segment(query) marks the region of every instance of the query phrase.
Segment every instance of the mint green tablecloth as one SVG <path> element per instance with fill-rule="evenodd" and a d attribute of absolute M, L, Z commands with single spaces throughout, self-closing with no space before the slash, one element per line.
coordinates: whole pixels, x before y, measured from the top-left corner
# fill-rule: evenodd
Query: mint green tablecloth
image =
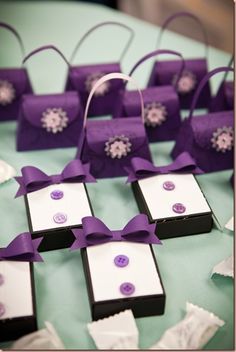
<path fill-rule="evenodd" d="M 165 330 L 184 318 L 186 300 L 213 312 L 225 321 L 225 326 L 221 328 L 205 348 L 210 349 L 233 349 L 233 279 L 218 277 L 211 279 L 211 270 L 214 265 L 233 253 L 233 236 L 213 228 L 211 233 L 163 241 L 163 246 L 154 248 L 167 296 L 165 314 L 161 316 L 136 319 L 140 335 L 140 348 L 148 348 L 160 338 Z M 89 28 L 96 23 L 107 20 L 121 21 L 131 26 L 136 31 L 136 37 L 122 64 L 124 72 L 128 73 L 131 67 L 139 57 L 154 49 L 159 28 L 106 8 L 72 2 L 0 2 L 0 19 L 14 25 L 23 36 L 27 52 L 40 45 L 54 43 L 69 57 L 78 38 Z M 35 271 L 38 326 L 42 328 L 45 320 L 52 321 L 67 349 L 94 349 L 95 346 L 87 331 L 86 324 L 91 321 L 90 312 L 81 259 L 79 252 L 70 253 L 66 250 L 43 253 L 45 263 L 35 264 Z M 125 185 L 125 178 L 109 180 L 99 180 L 97 184 L 88 184 L 88 189 L 95 214 L 107 223 L 112 228 L 120 228 L 133 216 L 137 214 L 138 210 L 129 186 Z M 15 148 L 16 122 L 0 123 L 0 158 L 10 162 L 20 172 L 21 167 L 34 164 L 49 173 L 57 173 L 75 154 L 75 148 L 57 150 L 16 153 Z M 23 199 L 13 199 L 17 188 L 15 181 L 0 185 L 0 222 L 1 226 L 0 245 L 4 246 L 17 234 L 28 229 Z M 229 181 L 232 171 L 226 171 L 197 177 L 199 182 L 222 227 L 233 214 L 233 194 Z M 37 55 L 28 65 L 36 92 L 53 92 L 62 90 L 66 74 L 66 67 L 54 53 Z M 126 37 L 125 31 L 113 30 L 102 31 L 89 40 L 84 46 L 77 57 L 77 62 L 115 61 L 122 48 L 122 42 Z M 168 31 L 165 36 L 165 47 L 181 51 L 188 57 L 202 55 L 204 45 Z M 4 31 L 0 31 L 1 49 L 1 64 L 7 65 L 16 64 L 20 61 L 19 51 L 12 38 L 4 32 L 5 44 L 1 45 Z M 154 143 L 151 148 L 155 162 L 160 165 L 170 161 L 169 153 L 174 143 Z M 210 47 L 209 58 L 209 68 L 227 64 L 229 55 Z M 149 62 L 136 74 L 136 79 L 144 86 L 153 63 Z M 215 88 L 220 77 L 212 81 Z M 107 43 L 100 38 L 106 34 Z"/>

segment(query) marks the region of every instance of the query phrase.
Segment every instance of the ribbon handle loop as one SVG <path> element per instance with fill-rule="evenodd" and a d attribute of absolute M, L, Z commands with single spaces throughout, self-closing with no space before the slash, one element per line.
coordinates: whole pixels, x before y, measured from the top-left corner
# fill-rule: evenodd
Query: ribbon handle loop
<path fill-rule="evenodd" d="M 86 125 L 89 108 L 92 98 L 96 90 L 105 82 L 110 80 L 117 79 L 124 80 L 133 83 L 133 84 L 136 88 L 139 94 L 141 107 L 141 115 L 143 123 L 144 123 L 144 104 L 142 95 L 141 91 L 138 86 L 138 85 L 134 79 L 127 75 L 122 73 L 110 73 L 105 75 L 98 80 L 96 82 L 93 86 L 88 97 L 84 114 L 84 128 L 86 128 Z"/>
<path fill-rule="evenodd" d="M 14 27 L 13 27 L 10 25 L 4 22 L 0 22 L 0 27 L 1 27 L 9 31 L 14 35 L 17 40 L 19 44 L 22 56 L 23 58 L 25 54 L 25 52 L 24 45 L 21 37 Z"/>
<path fill-rule="evenodd" d="M 125 24 L 119 22 L 113 21 L 107 21 L 98 24 L 89 29 L 82 37 L 78 42 L 73 51 L 71 56 L 70 61 L 71 62 L 74 60 L 75 56 L 82 44 L 89 35 L 97 29 L 104 26 L 108 26 L 112 25 L 121 27 L 129 31 L 130 35 L 129 39 L 123 50 L 121 54 L 120 61 L 122 60 L 132 42 L 134 37 L 134 30 Z"/>

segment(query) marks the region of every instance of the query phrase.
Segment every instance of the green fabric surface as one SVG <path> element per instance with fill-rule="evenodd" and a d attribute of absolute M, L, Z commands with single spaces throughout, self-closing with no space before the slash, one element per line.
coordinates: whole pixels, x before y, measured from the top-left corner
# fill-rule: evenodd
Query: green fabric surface
<path fill-rule="evenodd" d="M 205 347 L 205 349 L 233 349 L 233 279 L 218 276 L 211 279 L 211 269 L 216 264 L 233 253 L 233 235 L 218 230 L 215 225 L 211 233 L 164 240 L 163 245 L 154 247 L 158 264 L 167 296 L 165 315 L 136 319 L 140 338 L 139 348 L 148 348 L 160 338 L 166 329 L 174 325 L 184 317 L 186 301 L 196 304 L 214 313 L 224 320 L 225 324 Z M 149 51 L 154 50 L 159 28 L 107 8 L 73 2 L 36 2 L 6 1 L 0 3 L 0 20 L 8 22 L 16 27 L 23 37 L 27 52 L 41 45 L 54 43 L 69 57 L 79 37 L 93 25 L 102 21 L 113 20 L 121 21 L 131 26 L 136 32 L 135 39 L 122 63 L 123 70 L 126 74 L 138 59 Z M 35 277 L 38 327 L 43 328 L 45 319 L 54 325 L 67 349 L 92 349 L 96 348 L 87 331 L 86 324 L 91 321 L 90 311 L 81 258 L 79 251 L 71 253 L 67 249 L 42 253 L 45 262 L 35 264 Z M 111 228 L 118 229 L 125 225 L 128 220 L 139 212 L 129 185 L 125 185 L 125 178 L 99 180 L 96 184 L 88 184 L 88 190 L 95 215 L 100 218 Z M 15 152 L 16 122 L 0 123 L 0 158 L 14 166 L 19 174 L 21 167 L 28 165 L 37 166 L 49 174 L 58 173 L 68 161 L 75 157 L 76 148 L 26 152 Z M 4 246 L 19 233 L 28 230 L 23 198 L 13 199 L 17 189 L 16 181 L 12 180 L 0 185 L 0 221 L 1 225 L 0 246 Z M 222 228 L 233 214 L 233 193 L 229 181 L 232 170 L 198 176 L 198 180 Z M 42 93 L 62 91 L 67 71 L 64 63 L 53 53 L 42 53 L 29 62 L 28 67 L 36 92 Z M 123 40 L 127 39 L 126 31 L 114 29 L 114 35 L 112 30 L 102 30 L 89 39 L 80 50 L 81 55 L 77 55 L 77 62 L 97 62 L 117 60 L 122 49 Z M 204 52 L 202 44 L 166 30 L 163 47 L 181 51 L 188 57 L 202 56 Z M 18 65 L 20 61 L 19 50 L 14 41 L 6 31 L 0 30 L 1 53 L 0 66 Z M 157 165 L 165 164 L 171 161 L 169 154 L 173 146 L 173 142 L 151 144 L 151 149 L 154 160 Z M 210 47 L 209 54 L 209 68 L 227 65 L 230 55 Z M 152 65 L 150 60 L 134 75 L 141 87 L 145 85 Z M 212 82 L 215 90 L 221 77 L 217 77 Z M 6 348 L 10 344 L 0 344 L 0 348 Z"/>

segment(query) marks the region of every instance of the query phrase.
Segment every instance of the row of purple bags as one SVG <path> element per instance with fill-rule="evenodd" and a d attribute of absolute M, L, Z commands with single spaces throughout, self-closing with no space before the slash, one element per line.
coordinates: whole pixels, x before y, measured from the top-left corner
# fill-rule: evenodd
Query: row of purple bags
<path fill-rule="evenodd" d="M 180 101 L 180 108 L 189 108 L 194 94 L 200 81 L 208 71 L 207 57 L 208 47 L 207 35 L 199 19 L 193 14 L 186 12 L 182 12 L 170 16 L 163 24 L 159 37 L 159 45 L 163 32 L 172 21 L 182 16 L 187 16 L 196 21 L 202 29 L 206 46 L 206 57 L 201 58 L 184 60 L 184 68 L 180 61 L 176 60 L 167 60 L 155 63 L 152 70 L 148 83 L 148 87 L 162 86 L 167 87 L 174 86 Z M 19 109 L 20 97 L 24 94 L 32 93 L 32 90 L 29 78 L 25 68 L 18 68 L 14 69 L 0 69 L 0 121 L 8 120 L 17 118 Z M 65 60 L 69 68 L 65 91 L 78 91 L 80 98 L 82 107 L 84 108 L 91 88 L 96 81 L 105 74 L 113 72 L 121 72 L 121 67 L 120 62 L 103 64 L 85 65 L 74 66 L 70 64 Z M 109 114 L 118 114 L 114 108 L 117 98 L 117 93 L 125 89 L 123 82 L 115 81 L 102 86 L 96 93 L 89 112 L 89 116 L 95 116 Z M 227 82 L 223 80 L 216 97 L 213 101 L 210 108 L 212 111 L 232 109 L 233 101 L 233 82 Z M 70 61 L 72 62 L 77 52 L 87 37 L 100 27 L 107 26 L 119 26 L 125 28 L 130 34 L 129 39 L 122 53 L 120 60 L 123 58 L 134 36 L 133 30 L 129 27 L 123 24 L 116 22 L 104 22 L 93 27 L 80 39 L 73 52 Z M 207 108 L 211 99 L 210 86 L 208 82 L 198 100 L 196 108 Z M 18 33 L 13 28 L 6 24 L 0 23 L 1 26 L 9 30 L 15 35 L 18 40 L 24 57 L 23 43 Z M 148 54 L 138 62 L 131 71 L 131 75 L 136 68 L 148 58 Z M 163 93 L 168 97 L 169 91 Z M 164 95 L 160 91 L 160 98 Z M 168 51 L 173 55 L 177 53 Z"/>
<path fill-rule="evenodd" d="M 69 91 L 61 94 L 51 95 L 41 95 L 27 94 L 23 96 L 20 112 L 17 135 L 17 146 L 18 150 L 44 149 L 77 145 L 79 136 L 79 144 L 77 156 L 84 161 L 90 161 L 92 173 L 97 177 L 112 177 L 124 175 L 124 168 L 133 156 L 140 156 L 150 161 L 151 157 L 143 123 L 140 117 L 137 91 L 125 91 L 125 83 L 113 78 L 112 83 L 106 79 L 102 84 L 96 85 L 97 80 L 108 72 L 102 72 L 92 81 L 83 98 L 79 97 L 76 91 Z M 184 123 L 178 134 L 177 142 L 172 154 L 174 157 L 184 150 L 188 150 L 205 172 L 215 171 L 232 167 L 233 123 L 233 115 L 232 111 L 220 113 L 217 119 L 210 114 L 196 119 L 192 117 L 194 108 L 202 105 L 198 98 L 205 94 L 209 89 L 208 77 L 200 70 L 205 80 L 204 84 L 197 85 L 191 94 L 195 94 L 190 116 Z M 197 59 L 184 61 L 180 54 L 172 51 L 160 50 L 149 54 L 140 60 L 131 71 L 131 75 L 140 64 L 154 55 L 167 53 L 178 56 L 182 59 L 178 61 L 170 61 L 176 66 L 175 81 L 164 83 L 163 66 L 161 72 L 163 85 L 159 87 L 150 87 L 142 91 L 145 105 L 142 116 L 145 121 L 149 139 L 154 141 L 175 139 L 181 123 L 179 102 L 177 93 L 182 94 L 174 89 L 180 85 L 186 93 L 186 82 L 189 83 L 189 75 L 181 76 L 186 70 L 187 64 L 193 62 L 198 71 L 202 64 L 196 65 Z M 80 99 L 86 101 L 90 91 L 95 84 L 98 88 L 93 92 L 94 98 L 94 104 L 89 108 L 96 109 L 96 103 L 100 113 L 109 113 L 101 111 L 102 107 L 115 106 L 115 119 L 108 121 L 88 121 L 86 126 L 86 113 L 83 127 L 82 108 Z M 80 67 L 70 67 L 67 84 L 68 89 L 72 88 L 69 82 L 77 81 L 77 88 L 84 87 L 82 76 L 87 83 L 88 81 L 90 65 Z M 92 75 L 99 71 L 100 66 L 109 71 L 115 69 L 119 72 L 121 67 L 112 64 L 93 65 Z M 50 48 L 58 51 L 66 63 L 70 66 L 65 57 L 54 47 L 50 46 L 37 49 L 28 55 L 24 61 L 39 51 Z M 165 61 L 155 63 L 151 78 L 155 73 L 158 78 L 158 69 Z M 123 120 L 116 116 L 131 117 Z M 226 73 L 231 69 L 224 68 Z M 100 24 L 94 28 L 104 25 Z M 204 94 L 200 94 L 202 89 Z M 209 163 L 209 158 L 213 161 Z"/>

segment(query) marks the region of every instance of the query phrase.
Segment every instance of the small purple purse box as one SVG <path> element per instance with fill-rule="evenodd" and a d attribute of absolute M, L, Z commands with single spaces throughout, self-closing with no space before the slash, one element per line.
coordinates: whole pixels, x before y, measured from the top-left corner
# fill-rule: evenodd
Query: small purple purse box
<path fill-rule="evenodd" d="M 176 143 L 171 154 L 174 160 L 182 152 L 186 151 L 194 158 L 198 166 L 206 173 L 233 168 L 233 160 L 234 154 L 233 150 L 234 144 L 234 115 L 233 111 L 223 111 L 205 114 L 201 116 L 192 116 L 197 105 L 197 101 L 200 95 L 204 92 L 203 86 L 208 82 L 211 77 L 218 73 L 223 72 L 233 71 L 233 68 L 224 67 L 220 67 L 211 71 L 202 79 L 194 96 L 189 116 L 183 123 L 176 140 Z"/>
<path fill-rule="evenodd" d="M 168 60 L 157 62 L 154 65 L 148 83 L 148 87 L 175 84 L 177 82 L 176 86 L 176 89 L 179 96 L 181 109 L 189 109 L 195 92 L 199 83 L 208 71 L 207 59 L 208 51 L 208 41 L 206 32 L 200 20 L 194 14 L 187 12 L 179 12 L 167 18 L 161 28 L 158 42 L 160 47 L 160 41 L 163 33 L 171 21 L 183 16 L 192 18 L 201 26 L 203 33 L 206 46 L 206 57 L 203 58 L 185 59 L 185 67 L 179 80 L 177 81 L 177 73 L 179 69 L 179 62 L 175 60 Z M 203 93 L 199 99 L 196 108 L 207 108 L 211 97 L 210 85 L 207 83 L 204 88 Z"/>
<path fill-rule="evenodd" d="M 149 87 L 141 91 L 144 102 L 144 111 L 145 127 L 149 142 L 166 141 L 175 139 L 181 124 L 181 119 L 179 99 L 174 87 L 170 84 L 165 86 L 155 87 Z M 121 116 L 128 117 L 133 116 L 137 116 L 140 110 L 140 103 L 137 91 L 131 91 L 126 90 L 121 92 L 117 101 L 116 108 L 113 117 L 115 118 Z M 181 54 L 171 50 L 156 50 L 141 58 L 133 67 L 129 74 L 130 77 L 134 72 L 142 63 L 156 55 L 170 54 L 178 56 L 182 59 L 182 65 L 179 71 L 179 76 L 180 76 L 184 67 L 184 61 Z"/>
<path fill-rule="evenodd" d="M 65 90 L 76 90 L 79 94 L 83 108 L 85 108 L 88 97 L 91 90 L 96 81 L 106 74 L 114 72 L 121 72 L 120 62 L 114 62 L 116 63 L 111 63 L 70 66 Z M 113 112 L 114 105 L 116 101 L 118 92 L 124 89 L 124 83 L 119 80 L 114 80 L 111 82 L 106 82 L 94 93 L 94 97 L 90 107 L 89 117 L 110 114 Z M 109 22 L 111 21 L 98 24 L 90 29 L 79 41 L 74 50 L 71 57 L 70 62 L 72 62 L 81 45 L 90 34 L 100 27 L 113 25 L 121 27 L 130 32 L 130 37 L 121 55 L 120 60 L 121 61 L 126 53 L 134 37 L 134 33 L 132 29 L 124 24 L 117 22 Z"/>
<path fill-rule="evenodd" d="M 18 116 L 21 96 L 26 93 L 32 93 L 32 89 L 31 85 L 26 68 L 21 67 L 17 68 L 0 68 L 0 122 L 5 121 L 16 120 Z M 24 56 L 24 46 L 21 38 L 17 31 L 12 27 L 6 23 L 0 22 L 0 27 L 1 27 L 11 32 L 16 38 L 18 42 L 23 56 Z"/>
<path fill-rule="evenodd" d="M 90 92 L 86 106 L 84 117 L 84 129 L 79 138 L 78 149 L 76 157 L 82 160 L 82 162 L 90 162 L 91 172 L 96 178 L 109 178 L 123 176 L 127 175 L 124 167 L 129 166 L 131 159 L 135 156 L 139 156 L 148 160 L 151 160 L 151 154 L 149 148 L 147 137 L 145 132 L 143 115 L 144 111 L 142 95 L 138 88 L 138 92 L 140 96 L 142 113 L 141 116 L 126 118 L 125 120 L 123 117 L 109 120 L 91 120 L 87 121 L 88 110 L 90 106 L 90 103 L 96 89 L 105 82 L 114 79 L 121 79 L 135 83 L 131 77 L 121 73 L 111 73 L 98 80 Z"/>
<path fill-rule="evenodd" d="M 77 145 L 79 134 L 82 128 L 83 120 L 83 114 L 79 96 L 76 91 L 69 91 L 64 93 L 43 95 L 27 94 L 23 95 L 21 103 L 17 133 L 17 151 L 38 150 L 56 148 L 72 147 Z M 55 47 L 51 45 L 38 48 L 25 57 L 24 62 L 37 53 L 41 51 L 50 49 L 56 51 L 69 66 L 69 64 L 63 54 Z"/>
<path fill-rule="evenodd" d="M 218 91 L 214 97 L 212 99 L 210 106 L 210 112 L 234 110 L 234 82 L 232 81 L 226 81 L 227 76 L 229 72 L 226 72 L 220 85 Z M 233 57 L 232 57 L 228 65 L 228 67 L 232 66 L 233 61 Z"/>

